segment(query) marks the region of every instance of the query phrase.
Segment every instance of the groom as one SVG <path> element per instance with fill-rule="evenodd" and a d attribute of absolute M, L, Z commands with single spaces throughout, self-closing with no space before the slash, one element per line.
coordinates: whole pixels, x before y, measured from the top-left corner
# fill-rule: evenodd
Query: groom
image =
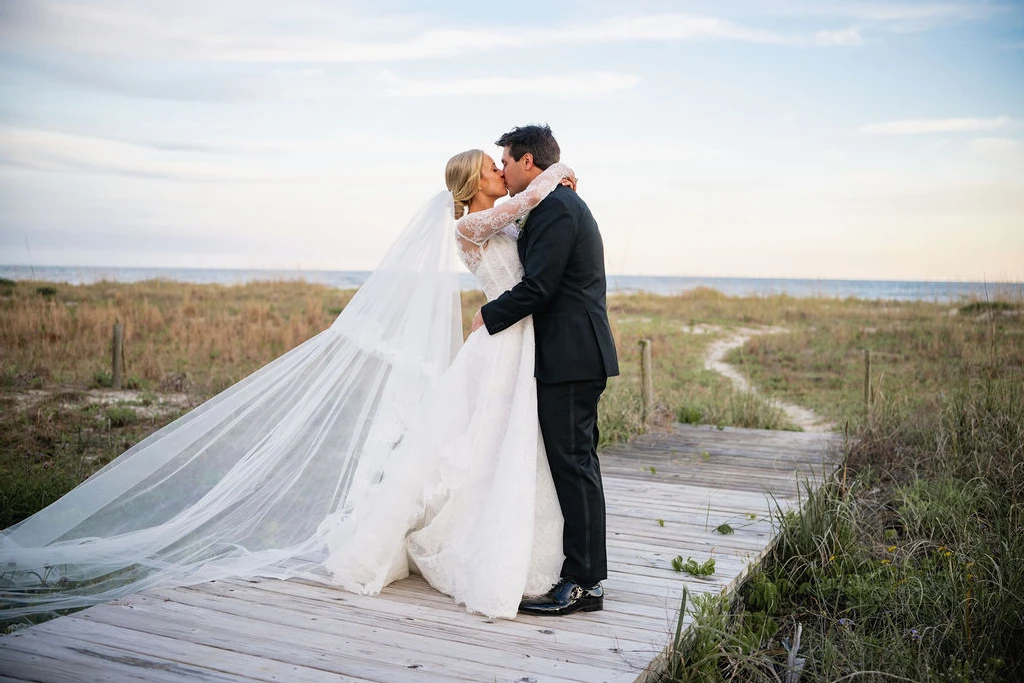
<path fill-rule="evenodd" d="M 526 273 L 518 284 L 481 308 L 473 322 L 473 330 L 483 325 L 493 335 L 532 314 L 536 341 L 535 371 L 540 427 L 564 519 L 562 578 L 546 595 L 522 600 L 519 611 L 532 614 L 558 615 L 603 609 L 603 590 L 599 582 L 607 577 L 605 537 L 605 504 L 596 447 L 598 441 L 597 406 L 609 376 L 618 375 L 617 356 L 607 314 L 603 242 L 590 210 L 572 189 L 559 185 L 531 212 L 521 232 L 517 248 Z M 516 127 L 495 142 L 504 149 L 502 158 L 505 183 L 511 195 L 522 192 L 541 171 L 559 161 L 560 149 L 548 125 Z"/>

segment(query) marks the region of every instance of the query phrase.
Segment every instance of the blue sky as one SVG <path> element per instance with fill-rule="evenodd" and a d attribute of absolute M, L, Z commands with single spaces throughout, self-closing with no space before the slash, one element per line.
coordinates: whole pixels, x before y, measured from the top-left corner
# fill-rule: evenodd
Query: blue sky
<path fill-rule="evenodd" d="M 268 0 L 39 2 L 0 0 L 0 263 L 33 265 L 371 269 L 419 205 L 443 187 L 443 166 L 453 153 L 476 146 L 498 157 L 493 139 L 516 124 L 549 122 L 604 233 L 609 272 L 621 274 L 1024 281 L 1024 2 L 804 1 L 459 3 L 272 2 Z"/>

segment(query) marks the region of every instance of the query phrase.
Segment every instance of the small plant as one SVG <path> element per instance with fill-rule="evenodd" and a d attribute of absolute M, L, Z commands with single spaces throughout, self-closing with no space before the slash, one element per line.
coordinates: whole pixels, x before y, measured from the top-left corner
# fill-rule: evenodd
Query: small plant
<path fill-rule="evenodd" d="M 771 650 L 763 650 L 759 644 L 776 636 L 780 628 L 775 620 L 761 613 L 752 614 L 735 611 L 729 598 L 722 595 L 707 594 L 695 596 L 692 600 L 692 608 L 688 606 L 688 591 L 684 588 L 681 607 L 665 667 L 665 679 L 671 681 L 769 681 L 796 680 L 781 678 Z M 691 617 L 691 623 L 684 629 L 686 616 Z"/>
<path fill-rule="evenodd" d="M 723 535 L 729 535 L 734 533 L 733 527 L 727 523 L 724 523 L 716 527 L 715 531 Z"/>
<path fill-rule="evenodd" d="M 697 425 L 702 423 L 703 419 L 703 412 L 700 408 L 695 406 L 683 405 L 677 410 L 677 419 L 680 423 Z"/>
<path fill-rule="evenodd" d="M 57 288 L 50 286 L 42 286 L 37 288 L 36 289 L 36 293 L 42 296 L 47 298 L 52 297 L 57 294 Z"/>
<path fill-rule="evenodd" d="M 134 424 L 139 421 L 139 415 L 133 408 L 126 406 L 113 406 L 106 409 L 104 416 L 109 421 L 111 428 L 119 428 Z"/>
<path fill-rule="evenodd" d="M 1006 301 L 998 300 L 996 301 L 975 301 L 960 307 L 959 312 L 965 314 L 979 313 L 993 311 L 1004 311 L 1015 310 L 1016 306 Z"/>
<path fill-rule="evenodd" d="M 92 379 L 90 384 L 90 388 L 107 388 L 112 386 L 113 380 L 111 372 L 104 370 L 96 370 L 93 374 Z"/>
<path fill-rule="evenodd" d="M 688 557 L 685 563 L 680 555 L 672 559 L 672 566 L 673 570 L 679 573 L 684 572 L 693 576 L 709 576 L 715 574 L 715 562 L 714 558 L 710 558 L 702 563 L 698 563 L 692 557 Z"/>
<path fill-rule="evenodd" d="M 665 521 L 662 519 L 657 519 L 656 522 L 660 528 L 665 526 Z"/>
<path fill-rule="evenodd" d="M 151 385 L 150 381 L 133 374 L 128 376 L 124 381 L 123 388 L 131 390 L 148 390 Z"/>

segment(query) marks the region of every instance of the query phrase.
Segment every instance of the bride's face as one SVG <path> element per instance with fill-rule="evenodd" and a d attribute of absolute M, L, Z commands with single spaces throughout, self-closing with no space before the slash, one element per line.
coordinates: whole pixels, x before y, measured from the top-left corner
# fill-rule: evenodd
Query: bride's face
<path fill-rule="evenodd" d="M 480 187 L 479 192 L 483 193 L 485 196 L 497 198 L 504 197 L 507 193 L 507 189 L 505 185 L 503 172 L 497 166 L 493 159 L 489 156 L 485 155 L 482 164 L 480 178 Z"/>

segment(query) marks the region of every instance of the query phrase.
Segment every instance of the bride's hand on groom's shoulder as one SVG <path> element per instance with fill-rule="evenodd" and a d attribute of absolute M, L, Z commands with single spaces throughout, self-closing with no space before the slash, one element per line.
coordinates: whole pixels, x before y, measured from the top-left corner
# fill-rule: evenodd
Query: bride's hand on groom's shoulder
<path fill-rule="evenodd" d="M 561 184 L 562 185 L 569 187 L 575 192 L 577 188 L 577 184 L 578 180 L 574 173 L 570 171 L 568 175 L 562 179 Z"/>

